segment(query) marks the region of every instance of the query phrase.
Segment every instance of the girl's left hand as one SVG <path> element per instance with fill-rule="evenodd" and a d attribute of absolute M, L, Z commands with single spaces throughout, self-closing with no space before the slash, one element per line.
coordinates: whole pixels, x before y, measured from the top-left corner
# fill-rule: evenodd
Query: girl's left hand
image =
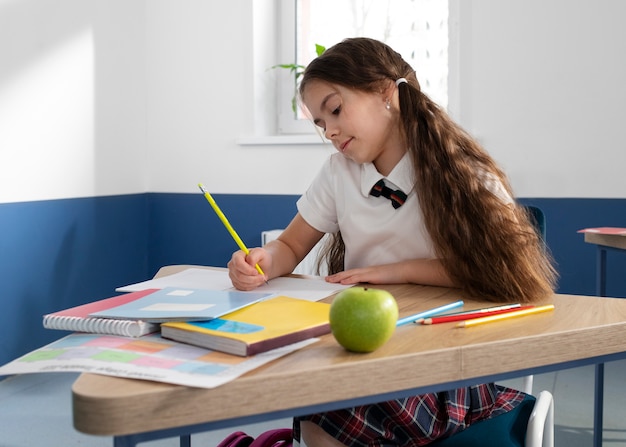
<path fill-rule="evenodd" d="M 391 264 L 360 268 L 351 269 L 332 275 L 326 276 L 326 281 L 333 283 L 348 284 L 364 283 L 377 284 L 400 284 L 409 283 L 438 286 L 451 287 L 457 287 L 448 275 L 438 259 L 414 259 Z"/>
<path fill-rule="evenodd" d="M 397 268 L 394 269 L 392 264 L 386 265 L 352 269 L 330 275 L 325 278 L 327 282 L 344 284 L 344 285 L 360 283 L 381 284 L 393 284 L 409 282 L 400 276 Z"/>

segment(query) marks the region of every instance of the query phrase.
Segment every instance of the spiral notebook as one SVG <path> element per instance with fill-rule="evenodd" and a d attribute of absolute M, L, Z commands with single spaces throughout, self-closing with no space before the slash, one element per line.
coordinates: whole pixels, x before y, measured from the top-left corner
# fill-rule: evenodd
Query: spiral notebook
<path fill-rule="evenodd" d="M 160 289 L 146 289 L 101 300 L 44 315 L 43 320 L 43 328 L 68 331 L 134 337 L 160 331 L 160 325 L 139 320 L 133 320 L 98 318 L 88 316 L 92 313 L 120 306 L 144 297 Z"/>

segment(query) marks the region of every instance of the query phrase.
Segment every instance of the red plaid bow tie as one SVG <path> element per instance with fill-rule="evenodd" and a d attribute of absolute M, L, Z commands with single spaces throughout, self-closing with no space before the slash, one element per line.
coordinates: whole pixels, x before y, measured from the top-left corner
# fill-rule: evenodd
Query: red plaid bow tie
<path fill-rule="evenodd" d="M 403 191 L 399 190 L 394 190 L 386 186 L 384 180 L 380 179 L 374 186 L 371 190 L 370 195 L 377 197 L 381 196 L 386 198 L 390 200 L 394 209 L 398 209 L 399 207 L 403 205 L 407 198 L 407 195 Z"/>

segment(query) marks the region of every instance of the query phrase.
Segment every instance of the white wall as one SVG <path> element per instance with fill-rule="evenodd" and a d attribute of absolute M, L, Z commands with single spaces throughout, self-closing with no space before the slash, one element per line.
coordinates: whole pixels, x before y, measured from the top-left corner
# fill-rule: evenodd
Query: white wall
<path fill-rule="evenodd" d="M 626 119 L 626 28 L 623 23 L 626 12 L 626 2 L 619 0 L 520 0 L 512 1 L 490 0 L 461 0 L 461 121 L 506 168 L 520 197 L 626 197 L 626 177 L 623 172 L 626 161 L 626 136 L 623 130 Z"/>
<path fill-rule="evenodd" d="M 263 109 L 262 93 L 252 88 L 272 80 L 253 78 L 253 27 L 252 0 L 209 1 L 185 0 L 0 0 L 0 203 L 43 199 L 143 192 L 195 192 L 200 181 L 215 193 L 302 193 L 332 148 L 316 145 L 239 146 L 236 139 L 258 133 L 252 114 Z M 625 197 L 626 185 L 622 171 L 626 158 L 623 130 L 626 69 L 626 28 L 619 22 L 626 14 L 626 2 L 615 0 L 461 0 L 460 7 L 459 91 L 458 120 L 477 136 L 509 172 L 519 197 Z"/>
<path fill-rule="evenodd" d="M 144 2 L 120 0 L 0 0 L 0 203 L 45 199 L 128 193 L 147 190 L 147 173 L 143 169 L 145 158 L 145 55 Z"/>
<path fill-rule="evenodd" d="M 326 156 L 332 152 L 331 148 L 319 146 L 240 146 L 236 140 L 257 133 L 252 116 L 255 110 L 263 110 L 255 100 L 253 69 L 253 37 L 254 27 L 251 0 L 237 0 L 226 2 L 150 0 L 148 10 L 148 145 L 150 152 L 151 191 L 195 192 L 197 182 L 203 182 L 210 191 L 217 193 L 239 193 L 298 194 L 303 192 Z M 273 72 L 264 70 L 258 75 L 270 83 Z M 282 60 L 267 61 L 266 69 Z M 266 0 L 254 0 L 258 3 L 272 3 Z"/>

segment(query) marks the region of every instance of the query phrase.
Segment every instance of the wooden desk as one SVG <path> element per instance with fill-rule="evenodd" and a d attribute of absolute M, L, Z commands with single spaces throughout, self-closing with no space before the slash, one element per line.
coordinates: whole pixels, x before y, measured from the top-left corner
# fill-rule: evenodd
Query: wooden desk
<path fill-rule="evenodd" d="M 592 233 L 588 232 L 584 234 L 584 242 L 597 245 L 596 276 L 596 295 L 602 297 L 606 297 L 606 258 L 608 250 L 626 251 L 626 236 L 620 235 L 604 234 Z M 596 366 L 595 376 L 594 431 L 594 447 L 600 447 L 602 444 L 603 422 L 603 417 L 604 373 L 604 364 L 599 362 Z"/>
<path fill-rule="evenodd" d="M 626 236 L 622 235 L 601 234 L 595 233 L 585 233 L 585 242 L 591 243 L 608 247 L 618 248 L 626 250 Z"/>
<path fill-rule="evenodd" d="M 89 374 L 82 374 L 73 386 L 74 427 L 83 433 L 115 436 L 115 446 L 130 446 L 139 441 L 167 437 L 374 402 L 425 392 L 449 389 L 470 384 L 509 378 L 626 358 L 626 300 L 565 295 L 555 295 L 551 301 L 556 305 L 555 311 L 528 317 L 464 329 L 455 328 L 452 323 L 429 326 L 409 325 L 399 327 L 389 342 L 371 354 L 352 354 L 340 347 L 330 334 L 316 343 L 262 367 L 216 389 L 203 389 Z M 460 299 L 459 291 L 452 289 L 408 285 L 376 286 L 387 289 L 397 298 L 401 317 Z M 484 302 L 466 300 L 466 309 L 482 307 Z"/>

